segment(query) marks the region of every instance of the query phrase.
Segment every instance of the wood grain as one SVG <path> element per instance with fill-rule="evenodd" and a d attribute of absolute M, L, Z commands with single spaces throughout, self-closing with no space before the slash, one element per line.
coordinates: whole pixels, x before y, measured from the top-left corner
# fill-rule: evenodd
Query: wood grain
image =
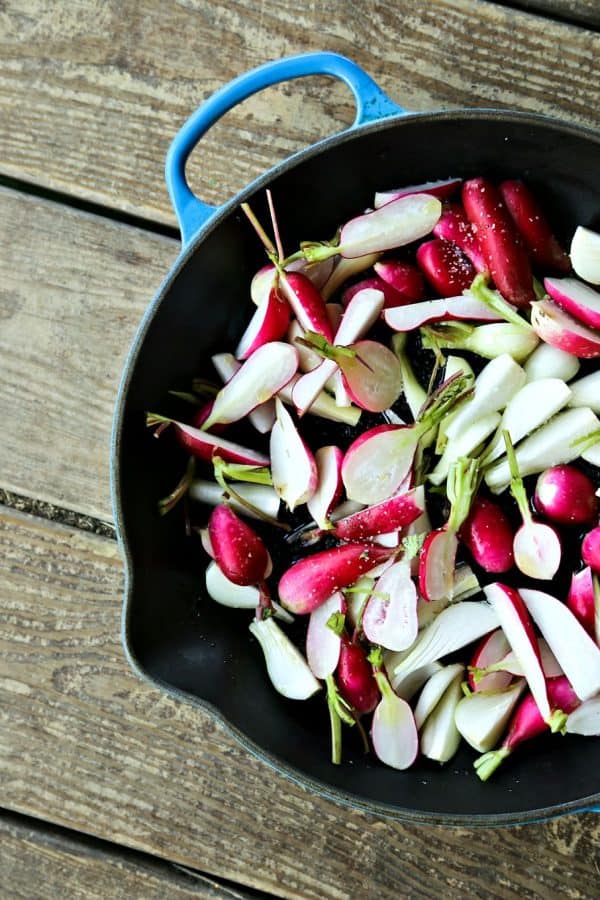
<path fill-rule="evenodd" d="M 0 131 L 1 170 L 6 174 L 166 223 L 175 222 L 163 183 L 163 163 L 170 140 L 188 116 L 211 93 L 237 75 L 269 59 L 312 50 L 332 50 L 351 56 L 376 78 L 394 100 L 413 110 L 482 105 L 519 108 L 549 114 L 591 126 L 598 125 L 599 90 L 596 65 L 600 49 L 600 35 L 549 20 L 540 27 L 540 17 L 490 3 L 470 0 L 430 0 L 426 3 L 365 0 L 294 4 L 284 0 L 188 0 L 161 4 L 148 0 L 127 4 L 95 0 L 58 5 L 47 0 L 5 0 L 0 15 L 0 116 L 9 126 Z M 306 79 L 303 84 L 270 89 L 229 114 L 205 139 L 191 166 L 191 179 L 204 199 L 216 203 L 228 198 L 259 173 L 297 149 L 339 129 L 354 117 L 346 87 L 320 79 Z"/>
<path fill-rule="evenodd" d="M 143 311 L 178 253 L 176 241 L 0 188 L 0 418 L 4 424 L 0 448 L 0 486 L 104 519 L 110 518 L 108 468 L 111 419 L 121 368 Z"/>
<path fill-rule="evenodd" d="M 10 809 L 76 829 L 284 897 L 483 898 L 487 900 L 568 897 L 578 900 L 597 896 L 600 837 L 599 817 L 587 814 L 519 828 L 478 830 L 409 826 L 346 809 L 295 786 L 250 756 L 209 716 L 165 696 L 134 677 L 126 665 L 119 643 L 121 567 L 113 541 L 0 508 L 0 778 L 3 804 Z"/>
<path fill-rule="evenodd" d="M 18 816 L 0 814 L 0 895 L 7 900 L 56 900 L 61 897 L 70 900 L 165 900 L 183 900 L 201 897 L 211 900 L 243 900 L 250 896 L 242 890 L 231 889 L 197 873 L 185 872 L 172 865 L 154 860 L 147 856 L 60 829 L 54 828 Z"/>

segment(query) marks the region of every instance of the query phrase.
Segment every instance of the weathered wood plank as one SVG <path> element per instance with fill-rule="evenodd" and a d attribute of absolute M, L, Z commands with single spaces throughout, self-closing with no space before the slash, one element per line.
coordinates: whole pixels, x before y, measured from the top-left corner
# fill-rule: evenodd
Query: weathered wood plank
<path fill-rule="evenodd" d="M 187 874 L 178 868 L 122 848 L 9 814 L 0 814 L 0 896 L 14 900 L 56 900 L 61 897 L 71 900 L 162 900 L 166 897 L 173 900 L 202 897 L 208 900 L 243 900 L 249 896 L 245 891 L 226 887 L 198 873 Z"/>
<path fill-rule="evenodd" d="M 104 519 L 109 518 L 108 465 L 111 418 L 120 374 L 126 354 L 143 311 L 176 256 L 179 247 L 175 241 L 48 202 L 0 188 L 0 417 L 4 425 L 0 448 L 0 486 Z"/>
<path fill-rule="evenodd" d="M 3 2 L 0 42 L 0 117 L 10 125 L 0 131 L 1 170 L 7 174 L 167 223 L 174 223 L 162 178 L 163 161 L 170 140 L 187 117 L 210 93 L 237 75 L 269 59 L 312 50 L 335 50 L 355 58 L 399 104 L 415 110 L 477 105 L 511 107 L 550 114 L 588 125 L 597 125 L 599 92 L 596 66 L 600 48 L 599 35 L 550 20 L 540 27 L 540 17 L 490 3 L 467 0 L 432 0 L 428 3 L 330 0 L 326 3 L 294 4 L 284 0 L 249 0 L 121 3 L 90 0 L 75 4 L 57 4 L 42 0 Z M 206 139 L 191 168 L 192 180 L 206 200 L 220 203 L 256 175 L 292 151 L 337 130 L 353 117 L 347 89 L 313 78 L 298 86 L 270 89 L 227 117 Z"/>
<path fill-rule="evenodd" d="M 479 830 L 408 826 L 346 809 L 291 784 L 249 755 L 209 716 L 167 697 L 133 677 L 118 645 L 121 567 L 114 542 L 0 508 L 0 777 L 3 804 L 12 810 L 39 817 L 282 896 L 330 898 L 354 897 L 477 898 L 511 900 L 546 897 L 591 898 L 597 896 L 600 824 L 594 815 L 569 816 L 549 823 L 511 829 Z"/>

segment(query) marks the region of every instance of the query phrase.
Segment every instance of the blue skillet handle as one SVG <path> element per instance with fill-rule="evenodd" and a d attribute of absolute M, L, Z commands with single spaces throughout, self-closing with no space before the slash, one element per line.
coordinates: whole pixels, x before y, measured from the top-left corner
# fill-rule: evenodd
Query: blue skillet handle
<path fill-rule="evenodd" d="M 213 124 L 230 109 L 260 90 L 283 81 L 311 75 L 330 75 L 344 81 L 352 90 L 356 103 L 356 117 L 352 127 L 392 115 L 404 114 L 405 110 L 393 103 L 371 78 L 353 61 L 341 55 L 327 52 L 300 55 L 269 62 L 240 76 L 213 94 L 186 122 L 173 140 L 166 157 L 165 174 L 169 194 L 180 226 L 182 245 L 186 245 L 218 208 L 205 203 L 195 196 L 188 185 L 185 173 L 186 163 L 194 147 Z"/>

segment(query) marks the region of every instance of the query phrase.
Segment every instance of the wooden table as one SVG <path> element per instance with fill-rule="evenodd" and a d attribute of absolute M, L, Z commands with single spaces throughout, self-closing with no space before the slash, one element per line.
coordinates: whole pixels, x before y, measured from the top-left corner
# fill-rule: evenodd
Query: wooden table
<path fill-rule="evenodd" d="M 123 574 L 111 523 L 108 489 L 108 442 L 116 386 L 128 346 L 143 310 L 178 253 L 177 232 L 161 174 L 167 145 L 187 115 L 218 86 L 269 58 L 325 48 L 354 57 L 397 102 L 416 110 L 477 105 L 521 108 L 598 127 L 600 3 L 596 0 L 534 0 L 502 5 L 474 0 L 399 2 L 324 0 L 320 3 L 190 0 L 71 0 L 8 0 L 0 5 L 1 212 L 0 271 L 0 760 L 0 897 L 249 897 L 260 891 L 288 897 L 598 897 L 600 822 L 591 813 L 520 828 L 478 831 L 409 826 L 346 810 L 280 778 L 239 747 L 208 715 L 170 699 L 133 677 L 118 639 Z M 222 202 L 276 160 L 353 120 L 349 94 L 341 84 L 314 78 L 268 90 L 225 118 L 203 143 L 192 164 L 192 180 L 204 200 Z"/>

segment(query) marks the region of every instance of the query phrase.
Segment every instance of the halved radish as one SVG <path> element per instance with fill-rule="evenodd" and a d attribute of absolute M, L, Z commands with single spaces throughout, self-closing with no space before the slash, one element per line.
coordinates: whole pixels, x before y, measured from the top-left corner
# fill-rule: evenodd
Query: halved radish
<path fill-rule="evenodd" d="M 570 252 L 571 262 L 577 275 L 592 284 L 600 285 L 600 233 L 583 227 L 577 226 L 571 243 Z"/>
<path fill-rule="evenodd" d="M 376 209 L 396 199 L 418 193 L 430 194 L 444 200 L 454 194 L 462 184 L 462 180 L 457 178 L 446 179 L 438 180 L 375 193 L 374 206 Z"/>
<path fill-rule="evenodd" d="M 333 529 L 336 537 L 345 540 L 362 540 L 392 531 L 396 531 L 400 528 L 409 525 L 420 517 L 425 510 L 424 492 L 423 485 L 415 489 L 402 494 L 397 494 L 377 504 L 368 507 L 336 521 Z"/>
<path fill-rule="evenodd" d="M 331 341 L 333 337 L 333 332 L 327 312 L 324 299 L 309 278 L 301 272 L 279 273 L 279 293 L 289 304 L 301 326 L 307 331 L 313 331 L 323 336 L 327 341 Z"/>
<path fill-rule="evenodd" d="M 386 499 L 396 492 L 411 468 L 420 436 L 419 430 L 406 426 L 382 425 L 368 430 L 358 437 L 347 450 L 342 465 L 342 475 L 347 495 L 351 499 L 370 505 Z"/>
<path fill-rule="evenodd" d="M 258 306 L 238 344 L 235 355 L 238 359 L 245 360 L 258 348 L 267 343 L 280 340 L 286 332 L 290 318 L 291 311 L 288 303 L 280 298 L 276 290 L 271 290 L 266 301 Z"/>
<path fill-rule="evenodd" d="M 510 649 L 510 645 L 501 627 L 483 638 L 473 654 L 469 668 L 469 674 L 468 679 L 471 690 L 475 692 L 481 691 L 502 690 L 509 685 L 513 677 L 509 672 L 503 671 L 491 672 L 478 679 L 472 669 L 484 669 L 498 662 L 506 656 Z"/>
<path fill-rule="evenodd" d="M 320 685 L 310 670 L 305 659 L 272 617 L 255 620 L 250 624 L 249 629 L 260 645 L 263 652 L 270 680 L 277 691 L 289 699 L 305 700 L 320 689 Z"/>
<path fill-rule="evenodd" d="M 588 285 L 574 278 L 544 278 L 544 286 L 547 292 L 554 301 L 581 323 L 595 329 L 600 328 L 600 294 Z"/>
<path fill-rule="evenodd" d="M 315 454 L 315 460 L 317 468 L 317 488 L 307 502 L 308 510 L 320 529 L 326 529 L 329 524 L 328 517 L 331 511 L 339 502 L 343 489 L 341 477 L 341 467 L 343 459 L 343 453 L 338 447 L 330 445 L 318 449 Z"/>
<path fill-rule="evenodd" d="M 256 609 L 260 603 L 260 589 L 254 585 L 240 586 L 229 580 L 214 561 L 208 565 L 205 576 L 205 581 L 208 594 L 215 602 L 226 607 L 244 609 Z M 290 624 L 294 621 L 293 617 L 274 601 L 272 605 L 275 617 Z"/>
<path fill-rule="evenodd" d="M 371 212 L 366 213 L 351 220 L 342 226 L 337 251 L 344 257 L 357 257 L 368 253 L 385 251 L 403 246 L 429 234 L 441 215 L 441 202 L 431 194 L 417 193 L 402 196 Z"/>
<path fill-rule="evenodd" d="M 228 462 L 262 466 L 268 466 L 270 462 L 269 457 L 251 449 L 177 421 L 153 414 L 148 414 L 146 423 L 150 426 L 165 423 L 175 426 L 178 441 L 183 446 L 193 455 L 208 462 L 217 455 Z"/>
<path fill-rule="evenodd" d="M 458 320 L 498 321 L 501 317 L 486 304 L 468 294 L 464 295 L 455 296 L 389 308 L 384 311 L 383 318 L 390 327 L 396 331 L 403 332 L 411 331 L 429 322 L 435 321 Z"/>
<path fill-rule="evenodd" d="M 402 560 L 395 563 L 383 573 L 377 581 L 363 613 L 362 624 L 364 633 L 371 642 L 393 651 L 403 650 L 412 646 L 418 633 L 417 604 L 417 592 L 411 577 L 409 562 Z"/>
<path fill-rule="evenodd" d="M 274 400 L 270 399 L 256 407 L 248 413 L 248 418 L 252 425 L 262 434 L 270 432 L 275 420 L 275 405 Z M 211 360 L 223 383 L 227 383 L 239 370 L 243 364 L 232 354 L 228 353 L 220 353 L 212 356 Z M 193 425 L 200 427 L 209 416 L 208 414 L 200 421 L 195 421 Z M 216 425 L 212 427 L 213 433 L 220 433 L 218 429 L 223 429 L 225 425 Z M 215 401 L 211 401 L 211 411 Z"/>
<path fill-rule="evenodd" d="M 402 372 L 400 364 L 394 353 L 381 343 L 369 340 L 362 340 L 350 345 L 353 356 L 340 356 L 338 364 L 341 371 L 344 385 L 351 400 L 363 409 L 372 412 L 382 412 L 391 407 L 398 398 L 402 390 Z"/>
<path fill-rule="evenodd" d="M 448 762 L 458 750 L 461 737 L 455 723 L 455 715 L 457 706 L 463 696 L 461 686 L 462 674 L 459 673 L 450 684 L 442 697 L 428 717 L 421 733 L 420 748 L 423 755 L 440 763 Z"/>
<path fill-rule="evenodd" d="M 412 765 L 418 753 L 419 743 L 417 731 L 412 711 L 408 703 L 395 694 L 383 672 L 376 673 L 377 683 L 381 692 L 381 699 L 373 715 L 371 734 L 374 750 L 377 757 L 388 766 L 403 771 Z"/>
<path fill-rule="evenodd" d="M 430 532 L 422 547 L 419 562 L 419 585 L 420 593 L 426 601 L 436 601 L 444 598 L 451 599 L 453 589 L 455 560 L 458 547 L 458 540 L 455 533 L 444 528 Z"/>
<path fill-rule="evenodd" d="M 257 512 L 253 512 L 251 508 L 244 506 L 233 497 L 225 497 L 226 493 L 221 486 L 214 481 L 195 479 L 191 482 L 189 489 L 189 499 L 212 506 L 216 506 L 226 501 L 239 514 L 246 517 L 256 519 L 260 518 Z M 235 491 L 252 507 L 272 519 L 277 519 L 281 500 L 272 487 L 268 485 L 241 482 L 235 484 Z"/>
<path fill-rule="evenodd" d="M 277 397 L 276 404 L 277 419 L 271 433 L 270 445 L 271 469 L 274 488 L 292 512 L 298 505 L 307 502 L 315 492 L 318 482 L 317 466 L 313 455 L 302 439 L 291 417 Z"/>
<path fill-rule="evenodd" d="M 542 340 L 579 358 L 593 358 L 600 355 L 600 332 L 591 329 L 578 321 L 552 301 L 546 300 L 542 300 L 531 303 L 531 324 L 535 332 Z"/>
<path fill-rule="evenodd" d="M 341 639 L 340 635 L 327 624 L 331 617 L 337 614 L 343 615 L 345 608 L 345 600 L 342 592 L 337 592 L 324 603 L 310 614 L 306 640 L 306 654 L 308 665 L 315 676 L 320 679 L 324 679 L 335 671 L 340 657 Z"/>
<path fill-rule="evenodd" d="M 591 566 L 586 566 L 582 571 L 573 574 L 566 604 L 582 626 L 592 638 L 595 638 L 596 616 L 596 597 L 597 591 Z"/>

